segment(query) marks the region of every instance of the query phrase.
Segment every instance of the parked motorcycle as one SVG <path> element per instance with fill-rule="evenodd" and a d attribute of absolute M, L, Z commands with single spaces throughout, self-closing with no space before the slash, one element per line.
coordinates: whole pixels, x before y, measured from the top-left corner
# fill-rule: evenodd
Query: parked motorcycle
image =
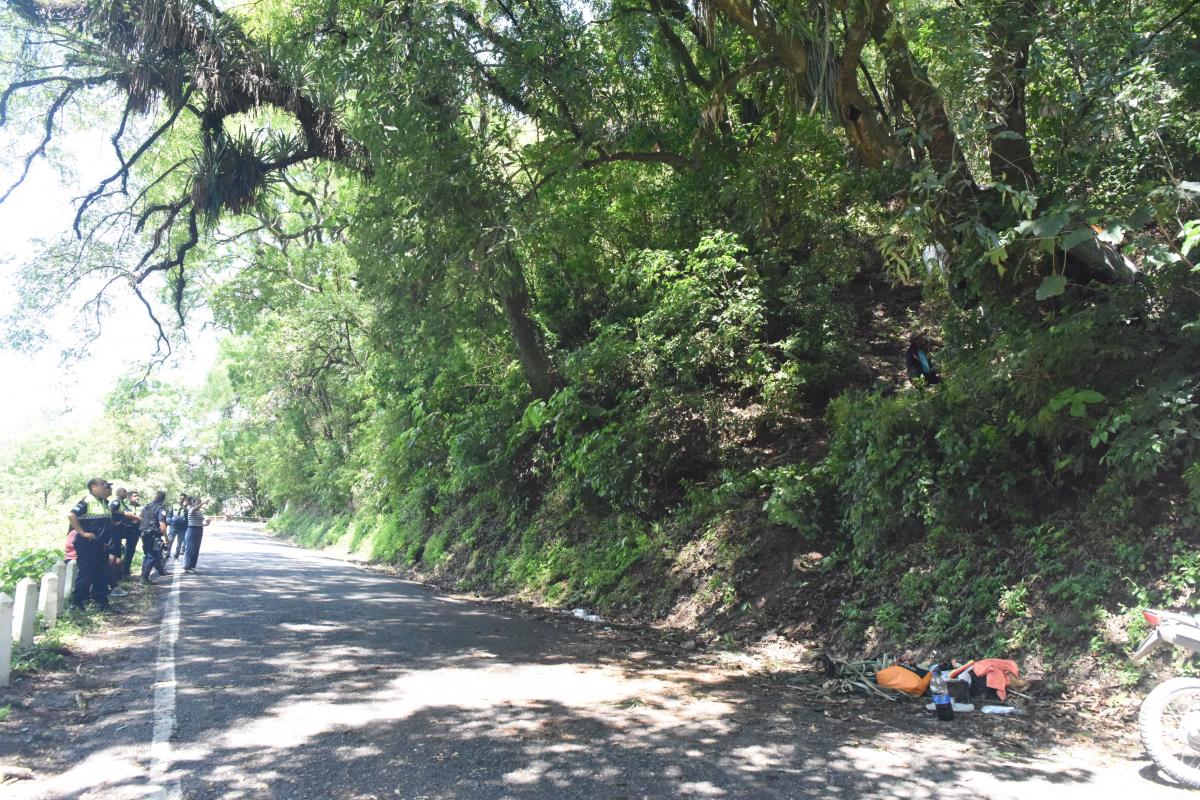
<path fill-rule="evenodd" d="M 1139 731 L 1146 751 L 1161 770 L 1182 784 L 1192 788 L 1200 788 L 1200 678 L 1181 677 L 1169 679 L 1154 689 L 1143 701 L 1139 715 Z M 1131 657 L 1136 661 L 1141 661 L 1163 642 L 1200 654 L 1200 619 L 1191 615 L 1149 609 L 1142 614 L 1153 630 Z"/>

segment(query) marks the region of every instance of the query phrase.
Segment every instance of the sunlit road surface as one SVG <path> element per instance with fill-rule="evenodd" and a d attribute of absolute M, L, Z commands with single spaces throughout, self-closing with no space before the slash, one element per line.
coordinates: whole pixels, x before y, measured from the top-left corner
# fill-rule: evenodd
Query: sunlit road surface
<path fill-rule="evenodd" d="M 72 770 L 21 789 L 16 796 L 210 798 L 587 798 L 1079 798 L 1191 796 L 1155 780 L 1144 763 L 1052 752 L 1033 757 L 993 752 L 982 742 L 954 741 L 953 729 L 915 723 L 912 730 L 853 728 L 730 676 L 673 663 L 585 624 L 554 625 L 445 595 L 340 560 L 294 547 L 246 527 L 224 525 L 207 531 L 197 572 L 158 587 L 159 618 L 124 682 L 142 681 L 121 721 L 109 720 Z M 178 597 L 178 639 L 165 641 L 172 590 Z"/>

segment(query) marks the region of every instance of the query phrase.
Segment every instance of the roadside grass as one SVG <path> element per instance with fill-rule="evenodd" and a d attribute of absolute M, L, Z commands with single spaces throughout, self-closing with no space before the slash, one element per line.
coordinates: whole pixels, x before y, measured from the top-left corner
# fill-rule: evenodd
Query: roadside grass
<path fill-rule="evenodd" d="M 141 617 L 149 612 L 154 602 L 153 596 L 138 579 L 142 556 L 139 551 L 134 558 L 131 573 L 134 577 L 124 583 L 128 595 L 119 601 L 118 611 L 121 616 L 115 620 L 91 606 L 81 610 L 69 604 L 64 609 L 53 628 L 46 628 L 42 617 L 38 615 L 34 644 L 31 648 L 13 653 L 12 674 L 13 678 L 69 668 L 75 644 L 84 636 L 98 633 L 115 624 L 128 624 L 127 617 Z"/>
<path fill-rule="evenodd" d="M 30 649 L 13 652 L 12 675 L 16 677 L 63 669 L 69 665 L 69 656 L 72 651 L 71 646 L 79 637 L 99 630 L 103 623 L 101 614 L 98 610 L 91 608 L 80 610 L 68 605 L 54 627 L 47 629 L 39 615 L 34 645 Z"/>

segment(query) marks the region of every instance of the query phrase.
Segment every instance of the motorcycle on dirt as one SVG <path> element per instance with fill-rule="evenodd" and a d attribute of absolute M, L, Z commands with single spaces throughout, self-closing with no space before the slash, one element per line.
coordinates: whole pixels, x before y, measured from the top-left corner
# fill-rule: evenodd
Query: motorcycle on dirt
<path fill-rule="evenodd" d="M 1146 751 L 1161 770 L 1182 784 L 1192 788 L 1200 788 L 1200 678 L 1179 677 L 1167 680 L 1147 695 L 1141 706 L 1139 716 L 1139 732 Z M 1163 642 L 1200 654 L 1200 619 L 1186 614 L 1147 609 L 1142 614 L 1153 630 L 1132 656 L 1133 661 L 1141 661 Z"/>

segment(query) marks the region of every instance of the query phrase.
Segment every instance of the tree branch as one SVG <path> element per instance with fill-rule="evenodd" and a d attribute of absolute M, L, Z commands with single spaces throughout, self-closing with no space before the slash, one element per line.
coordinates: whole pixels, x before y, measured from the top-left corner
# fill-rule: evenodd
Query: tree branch
<path fill-rule="evenodd" d="M 169 270 L 177 267 L 179 271 L 175 286 L 175 310 L 182 324 L 185 315 L 182 306 L 184 282 L 183 268 L 187 253 L 199 243 L 199 232 L 196 207 L 192 206 L 188 208 L 188 238 L 177 246 L 174 256 L 142 269 L 134 281 L 135 285 L 141 284 L 147 277 L 155 272 Z M 157 250 L 158 242 L 165 227 L 160 226 L 156 234 L 154 247 L 148 252 L 147 256 Z M 171 221 L 184 204 L 190 204 L 190 200 L 180 201 L 180 208 L 173 212 L 170 218 Z M 138 268 L 148 260 L 144 257 Z"/>
<path fill-rule="evenodd" d="M 652 0 L 658 12 L 654 16 L 660 32 L 670 51 L 690 82 L 704 91 L 711 91 L 713 82 L 702 75 L 687 48 L 671 26 L 665 6 L 660 0 Z"/>
<path fill-rule="evenodd" d="M 7 123 L 7 107 L 12 95 L 21 90 L 55 82 L 61 82 L 74 83 L 75 79 L 65 76 L 56 75 L 47 77 L 15 82 L 8 85 L 0 96 L 0 128 Z"/>
<path fill-rule="evenodd" d="M 698 167 L 697 163 L 691 159 L 680 154 L 669 152 L 633 152 L 624 151 L 607 153 L 596 158 L 584 160 L 575 165 L 577 169 L 588 169 L 605 164 L 621 161 L 628 161 L 642 163 L 653 163 L 664 164 L 679 169 L 694 169 Z"/>
<path fill-rule="evenodd" d="M 17 179 L 0 197 L 0 203 L 4 202 L 27 178 L 33 162 L 39 157 L 43 155 L 54 134 L 54 120 L 56 116 L 73 94 L 80 89 L 100 84 L 111 80 L 112 76 L 107 75 L 78 79 L 70 79 L 67 86 L 63 89 L 47 111 L 44 126 L 44 135 L 36 148 L 26 156 L 21 175 Z M 11 93 L 7 89 L 3 100 L 5 105 Z M 47 79 L 39 82 L 44 83 L 51 82 Z"/>
<path fill-rule="evenodd" d="M 135 281 L 132 285 L 134 293 L 144 306 L 148 315 L 156 328 L 156 349 L 154 355 L 155 359 L 147 369 L 147 376 L 155 364 L 163 364 L 170 356 L 172 352 L 171 344 L 162 324 L 155 313 L 152 306 L 142 292 L 139 284 Z"/>
<path fill-rule="evenodd" d="M 83 216 L 89 206 L 102 197 L 107 186 L 118 178 L 122 181 L 122 193 L 126 192 L 127 180 L 129 171 L 161 136 L 174 125 L 191 92 L 189 87 L 184 103 L 174 109 L 166 121 L 161 125 L 134 151 L 128 162 L 122 161 L 121 167 L 112 175 L 102 180 L 98 186 L 84 198 L 77 211 L 73 225 L 77 237 L 81 237 L 80 227 Z M 114 147 L 120 133 L 113 137 Z M 124 118 L 120 127 L 124 128 Z"/>

